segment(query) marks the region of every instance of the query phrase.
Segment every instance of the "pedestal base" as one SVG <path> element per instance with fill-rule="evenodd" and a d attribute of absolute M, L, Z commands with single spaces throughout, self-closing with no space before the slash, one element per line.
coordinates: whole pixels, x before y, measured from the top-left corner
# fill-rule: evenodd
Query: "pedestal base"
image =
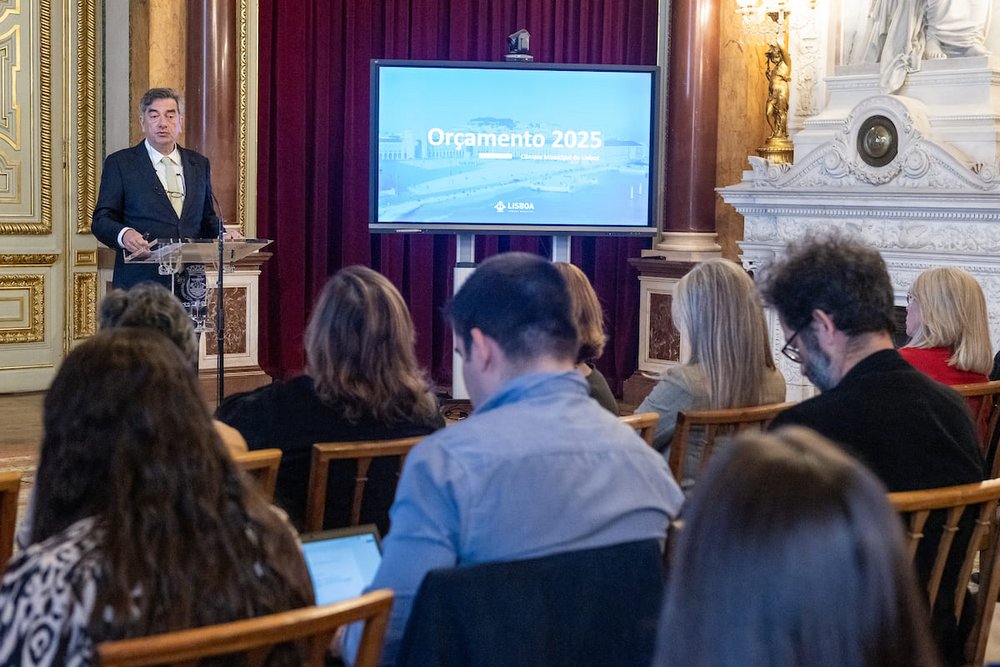
<path fill-rule="evenodd" d="M 657 380 L 640 370 L 637 370 L 630 378 L 624 381 L 622 398 L 619 402 L 619 410 L 621 415 L 633 414 L 636 409 L 651 391 L 656 384 Z"/>
<path fill-rule="evenodd" d="M 225 396 L 252 390 L 271 383 L 273 379 L 260 368 L 249 367 L 243 368 L 226 369 L 224 381 Z M 198 376 L 200 389 L 207 402 L 214 410 L 217 400 L 217 372 L 213 370 L 200 370 Z"/>

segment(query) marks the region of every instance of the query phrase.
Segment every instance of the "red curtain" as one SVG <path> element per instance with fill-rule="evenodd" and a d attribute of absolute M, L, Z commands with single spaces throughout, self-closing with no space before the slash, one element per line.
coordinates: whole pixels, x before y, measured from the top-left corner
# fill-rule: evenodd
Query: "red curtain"
<path fill-rule="evenodd" d="M 410 307 L 416 327 L 418 356 L 438 384 L 451 385 L 451 334 L 440 312 L 451 293 L 454 239 L 447 235 L 428 236 L 370 235 L 367 229 L 369 166 L 369 60 L 376 58 L 500 61 L 506 51 L 506 36 L 523 27 L 531 33 L 531 52 L 539 62 L 625 64 L 656 64 L 657 0 L 259 0 L 260 36 L 258 236 L 273 239 L 273 257 L 264 267 L 261 285 L 261 364 L 272 376 L 285 377 L 298 373 L 304 364 L 303 333 L 313 302 L 329 276 L 345 264 L 366 264 L 388 276 L 399 288 Z M 638 283 L 626 260 L 650 245 L 649 239 L 579 238 L 573 240 L 573 261 L 588 274 L 605 308 L 610 342 L 598 365 L 615 390 L 636 368 Z M 477 238 L 476 260 L 508 249 L 550 254 L 550 239 L 543 237 L 492 237 Z"/>

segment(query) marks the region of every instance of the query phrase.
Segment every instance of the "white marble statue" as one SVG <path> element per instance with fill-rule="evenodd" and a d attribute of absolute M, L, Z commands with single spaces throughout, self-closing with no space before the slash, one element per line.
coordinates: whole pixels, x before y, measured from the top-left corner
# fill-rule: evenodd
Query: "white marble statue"
<path fill-rule="evenodd" d="M 869 0 L 868 22 L 859 45 L 857 62 L 881 63 L 881 89 L 886 94 L 896 92 L 904 83 L 908 73 L 919 71 L 921 59 L 988 55 L 988 51 L 984 45 L 993 0 Z"/>

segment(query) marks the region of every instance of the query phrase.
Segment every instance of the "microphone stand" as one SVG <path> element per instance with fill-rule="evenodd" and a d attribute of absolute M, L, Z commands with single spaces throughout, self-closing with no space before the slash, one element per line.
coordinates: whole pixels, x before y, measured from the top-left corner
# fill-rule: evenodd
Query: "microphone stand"
<path fill-rule="evenodd" d="M 225 233 L 224 218 L 220 214 L 219 219 L 218 252 L 216 314 L 217 350 L 217 406 L 221 404 L 224 396 L 224 325 L 225 321 L 224 308 L 224 294 L 223 290 L 224 284 L 224 247 Z M 219 203 L 212 192 L 213 201 L 217 207 Z"/>

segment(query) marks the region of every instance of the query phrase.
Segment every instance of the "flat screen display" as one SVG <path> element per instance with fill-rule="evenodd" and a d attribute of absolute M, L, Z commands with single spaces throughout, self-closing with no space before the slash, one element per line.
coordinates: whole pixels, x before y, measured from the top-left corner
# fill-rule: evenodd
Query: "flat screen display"
<path fill-rule="evenodd" d="M 408 231 L 502 233 L 655 234 L 656 67 L 554 65 L 376 60 L 372 62 L 372 104 L 370 229 L 377 232 Z"/>

